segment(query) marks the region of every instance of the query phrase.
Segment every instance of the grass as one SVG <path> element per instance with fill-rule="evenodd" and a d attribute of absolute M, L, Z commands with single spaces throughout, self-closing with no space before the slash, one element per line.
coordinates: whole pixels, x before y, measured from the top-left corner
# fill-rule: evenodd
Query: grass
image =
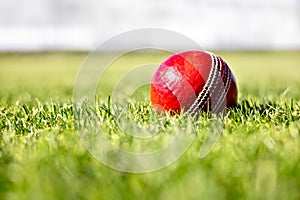
<path fill-rule="evenodd" d="M 80 141 L 73 122 L 72 88 L 80 65 L 87 54 L 81 53 L 0 54 L 0 199 L 180 199 L 300 199 L 300 92 L 299 65 L 300 59 L 298 50 L 290 52 L 216 52 L 228 62 L 237 78 L 239 87 L 239 104 L 237 108 L 228 111 L 224 121 L 223 133 L 211 152 L 202 159 L 198 158 L 199 150 L 205 139 L 211 117 L 204 115 L 197 121 L 192 121 L 195 140 L 186 153 L 172 165 L 152 173 L 136 174 L 120 172 L 103 165 L 88 152 Z M 162 121 L 152 117 L 148 100 L 140 102 L 130 101 L 130 109 L 125 114 L 140 124 L 148 125 L 154 122 L 158 125 L 159 134 L 153 138 L 152 142 L 146 141 L 138 142 L 117 128 L 114 116 L 109 113 L 113 107 L 108 106 L 107 99 L 101 100 L 94 110 L 112 143 L 133 151 L 152 150 L 165 145 L 172 139 L 172 132 L 184 125 L 181 116 L 169 117 Z M 125 71 L 144 62 L 160 62 L 167 57 L 167 53 L 145 53 L 139 54 L 129 54 L 113 63 L 114 75 L 108 72 L 102 83 L 102 87 L 108 88 L 107 93 L 111 92 L 111 88 Z M 142 91 L 147 94 L 147 87 Z"/>

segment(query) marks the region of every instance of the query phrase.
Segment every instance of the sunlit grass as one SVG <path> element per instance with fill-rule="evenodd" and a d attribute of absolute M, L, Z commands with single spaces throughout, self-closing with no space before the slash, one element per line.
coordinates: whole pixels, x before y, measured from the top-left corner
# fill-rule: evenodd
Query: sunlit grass
<path fill-rule="evenodd" d="M 195 140 L 187 152 L 171 166 L 152 173 L 134 174 L 119 172 L 104 165 L 88 153 L 81 143 L 74 125 L 74 106 L 72 102 L 72 89 L 77 72 L 87 53 L 7 54 L 0 55 L 0 191 L 0 199 L 162 199 L 300 199 L 300 105 L 299 52 L 218 52 L 228 63 L 237 78 L 240 94 L 238 107 L 227 111 L 224 121 L 224 128 L 220 138 L 211 152 L 203 159 L 198 158 L 200 147 L 204 143 L 210 118 L 204 114 L 193 124 L 193 130 L 196 135 Z M 153 119 L 150 111 L 151 107 L 147 99 L 141 102 L 130 101 L 126 115 L 142 125 L 148 125 L 154 122 L 158 127 L 160 135 L 152 147 L 146 142 L 138 143 L 119 129 L 116 125 L 113 106 L 106 99 L 100 101 L 94 109 L 109 137 L 114 144 L 126 149 L 139 151 L 143 149 L 143 145 L 152 150 L 167 143 L 173 129 L 181 126 L 182 116 L 169 116 L 162 121 L 159 117 Z M 168 55 L 146 53 L 142 55 L 130 55 L 115 62 L 115 72 L 130 69 L 132 62 L 135 66 L 142 62 L 159 62 Z M 116 73 L 111 79 L 108 72 L 107 79 L 102 82 L 111 88 L 121 74 Z"/>

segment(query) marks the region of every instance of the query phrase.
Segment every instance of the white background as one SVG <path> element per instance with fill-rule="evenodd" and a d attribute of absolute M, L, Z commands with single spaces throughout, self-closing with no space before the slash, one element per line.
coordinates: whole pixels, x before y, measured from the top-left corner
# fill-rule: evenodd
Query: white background
<path fill-rule="evenodd" d="M 120 1 L 110 0 L 9 0 L 0 0 L 0 51 L 47 50 L 91 50 L 98 44 L 114 35 L 130 30 L 140 28 L 162 28 L 172 30 L 183 34 L 194 40 L 206 49 L 284 49 L 300 49 L 300 0 L 159 0 L 126 0 Z M 121 47 L 110 47 L 115 50 Z"/>

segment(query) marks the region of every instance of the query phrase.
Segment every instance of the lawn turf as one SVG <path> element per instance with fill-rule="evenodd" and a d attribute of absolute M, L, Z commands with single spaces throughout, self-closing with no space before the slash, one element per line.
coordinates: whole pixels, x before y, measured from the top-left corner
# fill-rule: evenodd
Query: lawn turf
<path fill-rule="evenodd" d="M 85 52 L 79 53 L 58 52 L 54 53 L 0 53 L 0 199 L 169 199 L 300 199 L 300 193 L 300 84 L 300 51 L 256 52 L 235 52 L 216 52 L 229 64 L 237 79 L 239 91 L 239 107 L 229 111 L 224 120 L 223 134 L 211 152 L 203 159 L 198 158 L 199 150 L 204 141 L 209 120 L 209 117 L 201 117 L 200 126 L 194 127 L 196 138 L 189 150 L 171 166 L 151 173 L 135 174 L 120 172 L 103 165 L 88 152 L 81 143 L 74 127 L 73 120 L 72 89 L 80 66 L 87 55 Z M 140 54 L 130 54 L 114 62 L 114 74 L 108 72 L 102 83 L 103 88 L 111 88 L 123 72 L 143 62 L 160 63 L 170 54 L 164 53 L 145 52 Z M 140 146 L 129 137 L 115 129 L 113 118 L 99 108 L 100 113 L 103 117 L 103 124 L 110 133 L 110 138 L 114 144 L 131 149 L 139 150 Z M 168 118 L 161 128 L 158 146 L 165 145 L 173 129 L 180 126 L 180 116 Z M 151 108 L 147 99 L 143 102 L 131 102 L 130 114 L 136 115 L 139 124 L 149 115 L 144 111 Z M 100 105 L 107 106 L 107 101 L 103 100 Z M 107 95 L 113 90 L 107 89 Z M 147 93 L 147 87 L 143 91 Z"/>

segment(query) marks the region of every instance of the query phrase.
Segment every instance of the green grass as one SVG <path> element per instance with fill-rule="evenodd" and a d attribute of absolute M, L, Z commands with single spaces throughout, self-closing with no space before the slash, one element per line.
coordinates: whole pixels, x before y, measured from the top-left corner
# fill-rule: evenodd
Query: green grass
<path fill-rule="evenodd" d="M 87 53 L 0 54 L 0 199 L 170 199 L 300 199 L 300 85 L 299 50 L 289 52 L 217 52 L 229 65 L 236 76 L 239 88 L 239 106 L 229 111 L 224 119 L 224 128 L 223 133 L 211 152 L 203 159 L 198 158 L 199 149 L 204 142 L 211 118 L 206 115 L 201 115 L 199 121 L 193 121 L 193 130 L 196 135 L 195 141 L 184 155 L 172 165 L 152 173 L 134 174 L 116 171 L 102 164 L 90 154 L 81 143 L 73 122 L 72 88 L 79 68 Z M 148 100 L 141 102 L 130 101 L 130 108 L 126 114 L 140 124 L 148 125 L 154 123 L 158 125 L 159 134 L 153 138 L 152 143 L 148 141 L 137 142 L 117 128 L 114 116 L 110 114 L 111 109 L 106 100 L 99 100 L 99 104 L 94 110 L 112 143 L 133 151 L 152 150 L 167 144 L 172 137 L 172 132 L 184 125 L 182 116 L 168 117 L 162 121 L 152 117 Z M 113 63 L 114 74 L 108 72 L 101 85 L 109 92 L 122 73 L 134 66 L 144 62 L 160 62 L 167 57 L 167 53 L 130 54 Z M 142 92 L 147 93 L 146 87 Z"/>

